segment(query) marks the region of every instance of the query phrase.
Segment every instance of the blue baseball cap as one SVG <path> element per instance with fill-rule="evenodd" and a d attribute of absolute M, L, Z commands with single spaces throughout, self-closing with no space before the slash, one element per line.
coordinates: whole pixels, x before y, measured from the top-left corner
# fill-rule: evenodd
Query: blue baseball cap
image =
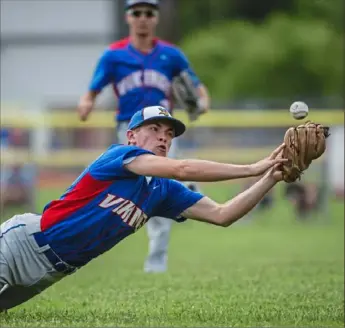
<path fill-rule="evenodd" d="M 159 6 L 159 0 L 126 0 L 126 4 L 125 5 L 126 9 L 130 9 L 128 8 L 138 5 L 150 5 L 158 8 Z"/>
<path fill-rule="evenodd" d="M 181 135 L 185 132 L 186 128 L 183 122 L 171 116 L 167 109 L 161 106 L 149 106 L 151 107 L 146 107 L 139 111 L 135 113 L 129 123 L 128 128 L 130 131 L 141 126 L 146 123 L 158 121 L 167 121 L 173 126 L 175 133 L 175 138 Z"/>

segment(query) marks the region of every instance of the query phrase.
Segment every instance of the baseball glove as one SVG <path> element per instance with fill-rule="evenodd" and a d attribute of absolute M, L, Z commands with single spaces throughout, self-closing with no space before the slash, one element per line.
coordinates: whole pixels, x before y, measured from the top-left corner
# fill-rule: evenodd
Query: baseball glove
<path fill-rule="evenodd" d="M 283 181 L 290 183 L 300 179 L 303 173 L 310 165 L 312 161 L 320 157 L 326 151 L 326 138 L 329 137 L 329 127 L 309 121 L 305 122 L 307 123 L 298 126 L 289 128 L 286 132 L 284 138 L 285 147 L 283 152 L 282 157 L 289 160 L 286 164 L 284 163 L 282 167 L 283 177 Z"/>
<path fill-rule="evenodd" d="M 188 72 L 184 71 L 174 78 L 172 85 L 172 89 L 174 98 L 181 107 L 186 110 L 190 121 L 196 120 L 202 112 L 202 110 L 199 105 L 199 98 L 198 93 Z"/>

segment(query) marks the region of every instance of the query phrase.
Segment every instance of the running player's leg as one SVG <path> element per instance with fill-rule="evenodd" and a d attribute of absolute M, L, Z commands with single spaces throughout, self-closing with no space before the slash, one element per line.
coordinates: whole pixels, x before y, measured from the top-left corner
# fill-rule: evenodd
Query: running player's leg
<path fill-rule="evenodd" d="M 144 267 L 144 272 L 163 272 L 167 270 L 168 252 L 168 246 L 170 238 L 171 228 L 173 223 L 170 219 L 162 217 L 153 217 L 147 222 L 146 227 L 149 239 L 149 249 L 148 256 L 145 262 Z M 178 143 L 176 139 L 174 139 L 171 148 L 169 152 L 169 157 L 174 158 L 178 158 Z M 197 192 L 201 192 L 198 186 L 195 182 L 185 182 L 184 184 L 189 188 Z"/>
<path fill-rule="evenodd" d="M 146 223 L 149 242 L 149 250 L 147 258 L 144 265 L 144 272 L 165 272 L 167 269 L 168 251 L 168 247 L 170 236 L 171 226 L 173 221 L 167 218 L 161 217 L 153 217 Z"/>
<path fill-rule="evenodd" d="M 149 240 L 149 246 L 148 255 L 146 260 L 144 264 L 144 272 L 164 272 L 167 270 L 168 252 L 168 247 L 170 238 L 170 234 L 172 225 L 172 220 L 162 217 L 153 217 L 147 222 L 146 227 L 147 231 Z M 172 158 L 177 158 L 178 144 L 176 139 L 174 139 L 170 150 L 168 156 Z"/>

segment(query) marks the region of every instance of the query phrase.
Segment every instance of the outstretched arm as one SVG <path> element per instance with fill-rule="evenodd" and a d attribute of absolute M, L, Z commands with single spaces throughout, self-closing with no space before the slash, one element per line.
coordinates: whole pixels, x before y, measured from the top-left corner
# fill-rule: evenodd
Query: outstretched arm
<path fill-rule="evenodd" d="M 285 159 L 277 158 L 278 154 L 284 149 L 284 143 L 277 148 L 266 158 L 256 163 L 247 165 L 238 165 L 214 162 L 210 161 L 193 159 L 179 160 L 147 154 L 138 157 L 128 164 L 124 165 L 128 170 L 138 175 L 159 177 L 175 179 L 181 181 L 214 182 L 260 175 L 276 164 L 285 162 Z"/>
<path fill-rule="evenodd" d="M 213 224 L 215 225 L 227 227 L 241 218 L 256 206 L 265 195 L 276 183 L 282 179 L 282 173 L 276 168 L 270 169 L 270 171 L 251 187 L 227 202 L 223 204 L 219 204 L 207 197 L 204 197 L 198 202 L 184 211 L 181 215 L 188 218 Z"/>

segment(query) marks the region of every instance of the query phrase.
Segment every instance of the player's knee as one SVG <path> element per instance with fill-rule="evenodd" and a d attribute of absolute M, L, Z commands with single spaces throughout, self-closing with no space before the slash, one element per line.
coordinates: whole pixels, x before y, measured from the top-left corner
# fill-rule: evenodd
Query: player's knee
<path fill-rule="evenodd" d="M 159 239 L 157 240 L 165 239 L 169 237 L 170 229 L 171 228 L 165 227 L 161 227 L 159 230 L 153 231 L 150 232 L 149 235 L 151 239 Z"/>

